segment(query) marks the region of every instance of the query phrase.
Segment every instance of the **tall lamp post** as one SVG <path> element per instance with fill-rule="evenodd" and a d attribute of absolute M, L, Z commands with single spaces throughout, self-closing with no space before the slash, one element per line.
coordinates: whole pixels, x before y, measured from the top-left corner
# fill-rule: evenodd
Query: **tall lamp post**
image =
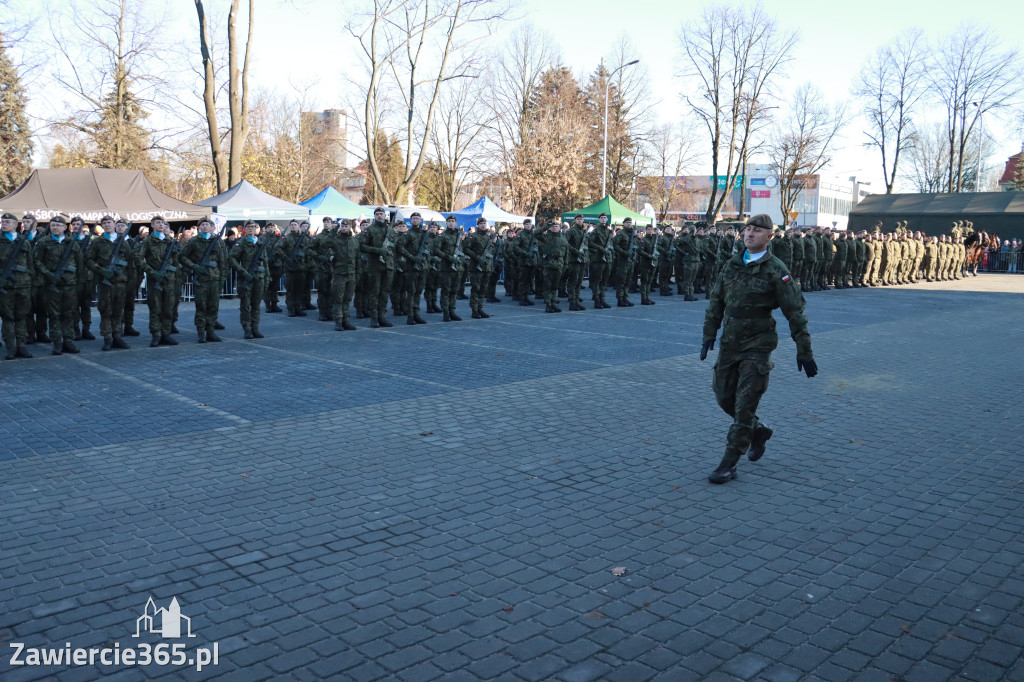
<path fill-rule="evenodd" d="M 604 130 L 603 143 L 602 166 L 602 188 L 601 197 L 606 196 L 607 153 L 608 112 L 608 103 L 610 84 L 612 77 L 617 73 L 626 67 L 639 63 L 639 59 L 637 59 L 622 65 L 609 74 L 606 84 L 605 100 L 604 107 Z"/>

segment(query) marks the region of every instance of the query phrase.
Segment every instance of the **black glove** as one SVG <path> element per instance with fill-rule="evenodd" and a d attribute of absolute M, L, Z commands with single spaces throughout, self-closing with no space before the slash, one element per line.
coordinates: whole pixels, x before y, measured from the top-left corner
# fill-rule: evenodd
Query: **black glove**
<path fill-rule="evenodd" d="M 113 270 L 106 268 L 101 268 L 100 272 L 103 277 L 108 280 L 113 278 L 117 275 Z"/>
<path fill-rule="evenodd" d="M 797 358 L 797 363 L 798 371 L 804 371 L 809 379 L 817 375 L 818 369 L 816 363 L 812 358 L 803 358 L 799 356 Z"/>
<path fill-rule="evenodd" d="M 703 343 L 700 355 L 700 360 L 703 361 L 707 358 L 708 351 L 714 349 L 715 339 L 710 339 L 712 340 L 707 340 Z"/>

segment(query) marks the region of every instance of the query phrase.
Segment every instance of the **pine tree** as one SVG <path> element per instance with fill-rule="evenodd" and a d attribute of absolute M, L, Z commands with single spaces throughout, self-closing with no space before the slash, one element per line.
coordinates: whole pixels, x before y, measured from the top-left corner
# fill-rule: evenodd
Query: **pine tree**
<path fill-rule="evenodd" d="M 0 196 L 4 196 L 12 192 L 21 185 L 31 172 L 33 145 L 30 136 L 26 111 L 27 98 L 15 65 L 7 54 L 5 41 L 0 33 Z"/>

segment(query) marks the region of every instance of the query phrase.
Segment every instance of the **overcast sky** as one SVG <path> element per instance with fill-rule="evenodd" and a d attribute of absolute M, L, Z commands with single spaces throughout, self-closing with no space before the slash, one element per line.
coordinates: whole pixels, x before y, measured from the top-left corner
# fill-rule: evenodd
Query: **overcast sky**
<path fill-rule="evenodd" d="M 832 101 L 850 100 L 850 88 L 864 62 L 877 48 L 910 27 L 920 27 L 930 41 L 952 32 L 962 21 L 991 26 L 1006 46 L 1021 47 L 1024 23 L 1024 3 L 1017 0 L 974 0 L 965 3 L 946 0 L 864 0 L 849 3 L 788 0 L 767 2 L 765 6 L 784 29 L 795 29 L 801 35 L 787 79 L 778 95 L 783 96 L 802 82 L 812 82 Z M 684 23 L 699 15 L 703 3 L 674 0 L 523 0 L 513 3 L 518 22 L 528 21 L 549 32 L 559 47 L 563 61 L 580 75 L 591 72 L 624 32 L 629 35 L 648 76 L 657 117 L 665 123 L 682 118 L 681 85 L 676 75 L 680 53 L 679 32 Z M 314 108 L 343 108 L 352 104 L 343 77 L 357 62 L 357 45 L 343 30 L 346 13 L 364 4 L 361 0 L 257 0 L 255 59 L 250 80 L 252 86 L 274 88 L 287 95 L 295 84 L 316 80 Z M 856 118 L 846 131 L 828 171 L 841 178 L 854 174 L 881 183 L 878 156 L 862 148 L 864 123 Z M 1001 168 L 1007 156 L 1020 151 L 1024 132 L 1008 119 L 1002 122 L 986 116 L 985 130 L 996 137 L 995 149 L 985 149 L 986 165 Z M 171 26 L 161 35 L 170 45 L 190 49 L 196 41 L 193 3 L 171 0 Z M 497 46 L 514 25 L 489 39 Z M 47 105 L 36 98 L 32 107 L 34 114 Z M 697 166 L 691 172 L 707 172 L 708 168 Z M 212 6 L 225 3 L 220 0 L 206 0 Z"/>

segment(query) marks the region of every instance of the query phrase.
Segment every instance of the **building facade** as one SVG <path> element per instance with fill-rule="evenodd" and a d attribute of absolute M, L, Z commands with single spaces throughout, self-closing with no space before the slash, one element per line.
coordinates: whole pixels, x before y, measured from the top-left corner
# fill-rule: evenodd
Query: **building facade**
<path fill-rule="evenodd" d="M 748 164 L 746 190 L 749 194 L 749 214 L 764 213 L 770 215 L 775 223 L 781 225 L 832 227 L 845 230 L 849 222 L 850 211 L 866 196 L 871 193 L 869 189 L 870 183 L 858 181 L 854 175 L 846 180 L 819 174 L 808 176 L 803 180 L 804 186 L 798 195 L 793 207 L 796 217 L 782 216 L 781 199 L 778 176 L 771 164 Z"/>

